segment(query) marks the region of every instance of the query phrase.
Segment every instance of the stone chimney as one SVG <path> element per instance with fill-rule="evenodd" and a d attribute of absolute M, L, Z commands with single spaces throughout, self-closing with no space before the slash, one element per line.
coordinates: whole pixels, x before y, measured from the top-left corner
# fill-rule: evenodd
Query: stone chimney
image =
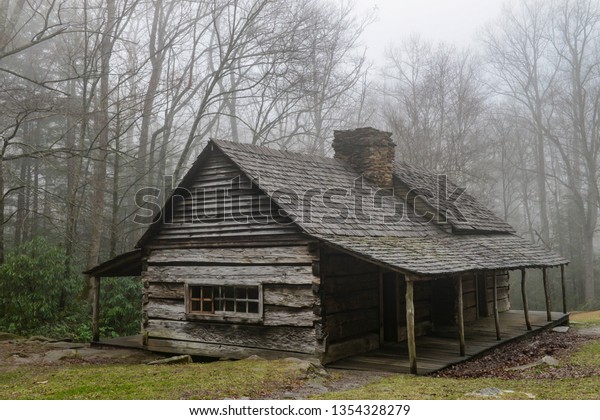
<path fill-rule="evenodd" d="M 335 158 L 345 161 L 353 167 L 366 178 L 374 183 L 381 188 L 391 188 L 393 185 L 393 164 L 395 153 L 395 145 L 391 139 L 391 133 L 382 131 L 369 127 L 365 127 L 352 130 L 335 130 L 334 135 L 333 146 L 335 153 Z"/>

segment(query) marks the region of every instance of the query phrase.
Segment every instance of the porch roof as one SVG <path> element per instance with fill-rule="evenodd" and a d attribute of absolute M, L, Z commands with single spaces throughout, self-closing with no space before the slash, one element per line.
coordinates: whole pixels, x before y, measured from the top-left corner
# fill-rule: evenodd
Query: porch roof
<path fill-rule="evenodd" d="M 140 276 L 142 271 L 142 250 L 134 250 L 117 256 L 94 267 L 82 273 L 95 277 L 121 277 Z"/>
<path fill-rule="evenodd" d="M 441 237 L 407 238 L 385 237 L 320 236 L 320 239 L 333 246 L 350 252 L 374 263 L 385 265 L 392 269 L 428 276 L 435 275 L 453 274 L 472 271 L 550 267 L 568 264 L 569 261 L 550 251 L 512 234 L 490 234 L 488 235 L 456 235 Z"/>

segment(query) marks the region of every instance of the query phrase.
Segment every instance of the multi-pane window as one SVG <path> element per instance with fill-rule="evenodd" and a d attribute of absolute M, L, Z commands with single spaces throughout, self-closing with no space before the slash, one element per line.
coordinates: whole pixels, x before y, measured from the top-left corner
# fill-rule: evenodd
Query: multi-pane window
<path fill-rule="evenodd" d="M 192 314 L 217 314 L 226 315 L 259 314 L 259 286 L 196 286 L 190 285 L 188 291 L 188 311 Z"/>

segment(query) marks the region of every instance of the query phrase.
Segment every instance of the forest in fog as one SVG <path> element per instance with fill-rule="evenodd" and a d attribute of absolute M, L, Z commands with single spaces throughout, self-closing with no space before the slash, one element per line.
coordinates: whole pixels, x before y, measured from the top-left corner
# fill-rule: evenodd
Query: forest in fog
<path fill-rule="evenodd" d="M 38 331 L 40 324 L 60 329 L 41 333 L 71 332 L 83 338 L 89 337 L 83 270 L 133 248 L 147 226 L 132 222 L 138 209 L 135 192 L 144 187 L 172 188 L 183 176 L 210 137 L 330 156 L 333 130 L 369 126 L 393 132 L 398 159 L 448 175 L 513 225 L 521 236 L 552 249 L 571 260 L 567 273 L 569 308 L 591 309 L 600 306 L 595 237 L 600 201 L 600 3 L 596 0 L 514 1 L 490 22 L 483 22 L 469 49 L 428 41 L 427 33 L 387 41 L 385 58 L 376 63 L 368 61 L 362 35 L 368 25 L 377 25 L 377 13 L 364 15 L 352 2 L 335 0 L 0 0 L 0 307 L 0 330 Z M 138 332 L 139 286 L 134 280 L 105 280 L 102 298 L 105 333 Z"/>

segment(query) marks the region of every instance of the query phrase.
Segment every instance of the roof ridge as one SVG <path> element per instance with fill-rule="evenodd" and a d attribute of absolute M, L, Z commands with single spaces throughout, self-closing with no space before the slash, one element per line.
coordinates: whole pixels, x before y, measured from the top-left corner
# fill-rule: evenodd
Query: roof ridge
<path fill-rule="evenodd" d="M 249 152 L 251 151 L 270 156 L 282 158 L 307 160 L 308 161 L 326 163 L 332 163 L 334 162 L 349 167 L 346 163 L 339 159 L 332 157 L 328 157 L 296 151 L 275 149 L 264 145 L 256 145 L 248 143 L 235 142 L 230 140 L 227 140 L 211 138 L 210 140 L 218 146 L 236 150 Z"/>

